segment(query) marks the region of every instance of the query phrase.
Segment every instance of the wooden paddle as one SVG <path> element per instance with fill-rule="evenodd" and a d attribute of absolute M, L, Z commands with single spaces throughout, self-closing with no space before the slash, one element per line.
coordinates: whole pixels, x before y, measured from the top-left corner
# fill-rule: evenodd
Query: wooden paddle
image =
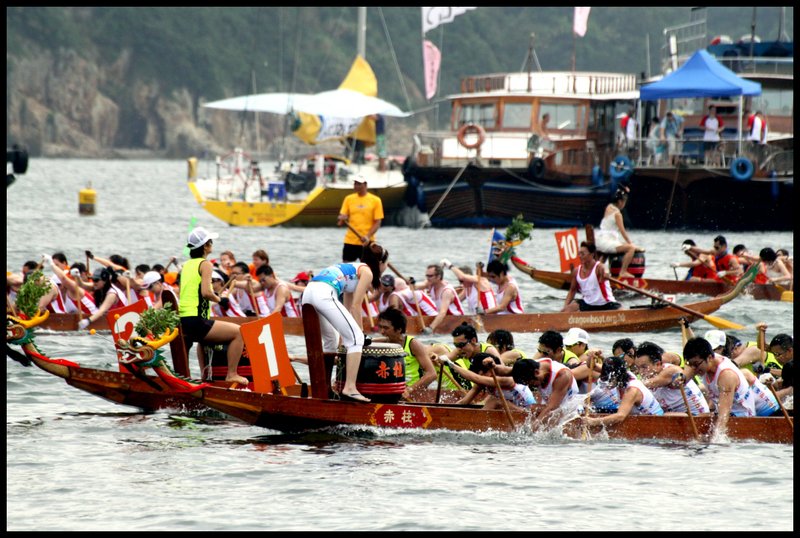
<path fill-rule="evenodd" d="M 364 239 L 368 239 L 363 236 L 347 221 L 345 221 L 347 228 L 351 231 L 358 237 L 360 241 L 364 242 Z"/>
<path fill-rule="evenodd" d="M 686 307 L 667 300 L 662 297 L 626 283 L 610 276 L 606 276 L 609 281 L 630 290 L 665 303 L 672 307 L 692 315 L 703 319 L 718 328 L 723 329 L 728 329 L 739 330 L 745 328 L 742 325 L 720 318 L 702 313 Z"/>
<path fill-rule="evenodd" d="M 491 377 L 493 378 L 494 384 L 500 396 L 503 406 L 506 415 L 512 430 L 516 430 L 516 426 L 509 406 L 504 394 L 500 386 L 493 367 L 490 369 Z"/>
<path fill-rule="evenodd" d="M 416 291 L 413 286 L 413 281 L 411 281 L 402 275 L 391 263 L 387 263 L 388 268 L 395 273 L 398 277 L 402 279 L 411 285 L 411 289 L 414 299 L 414 303 L 417 311 L 421 329 L 419 330 L 424 331 L 426 327 L 425 323 L 419 302 L 418 297 L 417 299 Z M 424 293 L 421 289 L 419 293 Z"/>
<path fill-rule="evenodd" d="M 695 439 L 699 441 L 700 437 L 688 400 L 685 390 L 684 383 L 680 381 L 679 387 L 686 410 L 688 416 L 690 421 L 691 426 Z"/>
<path fill-rule="evenodd" d="M 777 394 L 773 386 L 771 381 L 765 384 L 769 389 L 775 398 L 785 418 L 789 424 L 793 432 L 793 422 L 792 418 L 788 414 L 788 413 Z"/>
<path fill-rule="evenodd" d="M 253 288 L 253 284 L 252 280 L 248 280 L 248 289 L 254 311 L 257 317 L 259 314 L 259 308 Z"/>
<path fill-rule="evenodd" d="M 440 371 L 438 376 L 438 380 L 436 393 L 435 402 L 437 405 L 440 401 L 441 392 L 442 386 L 442 380 L 444 372 L 445 366 L 444 364 L 440 364 Z"/>

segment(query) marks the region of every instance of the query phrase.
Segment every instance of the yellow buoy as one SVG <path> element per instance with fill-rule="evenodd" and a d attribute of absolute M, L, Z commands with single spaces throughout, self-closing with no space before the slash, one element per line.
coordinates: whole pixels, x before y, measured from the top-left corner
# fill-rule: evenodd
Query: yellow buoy
<path fill-rule="evenodd" d="M 197 179 L 197 164 L 198 162 L 196 157 L 192 157 L 187 159 L 188 169 L 188 180 L 193 181 Z"/>
<path fill-rule="evenodd" d="M 96 191 L 91 188 L 91 182 L 89 182 L 86 188 L 79 191 L 79 215 L 95 215 Z"/>

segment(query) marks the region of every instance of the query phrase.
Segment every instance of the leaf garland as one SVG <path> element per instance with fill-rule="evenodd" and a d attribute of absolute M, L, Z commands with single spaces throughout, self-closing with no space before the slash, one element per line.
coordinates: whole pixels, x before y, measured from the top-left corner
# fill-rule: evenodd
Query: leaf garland
<path fill-rule="evenodd" d="M 140 318 L 134 328 L 139 336 L 146 336 L 151 335 L 155 337 L 163 335 L 167 330 L 176 328 L 180 322 L 180 318 L 173 308 L 171 303 L 166 303 L 163 308 L 157 309 L 153 308 L 149 308 L 140 314 Z"/>
<path fill-rule="evenodd" d="M 38 310 L 38 305 L 41 298 L 51 290 L 51 284 L 48 278 L 46 278 L 41 270 L 37 269 L 33 273 L 29 274 L 27 279 L 23 284 L 17 294 L 16 303 L 17 309 L 29 318 L 33 318 L 36 314 Z"/>

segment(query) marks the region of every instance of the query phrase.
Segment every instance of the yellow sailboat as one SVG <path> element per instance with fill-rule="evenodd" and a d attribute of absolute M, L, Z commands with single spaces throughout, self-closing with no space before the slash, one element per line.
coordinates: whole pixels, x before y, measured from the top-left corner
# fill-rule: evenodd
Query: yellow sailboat
<path fill-rule="evenodd" d="M 335 224 L 344 197 L 353 192 L 353 177 L 360 176 L 366 180 L 370 191 L 382 199 L 387 221 L 397 224 L 413 225 L 421 218 L 403 203 L 407 184 L 401 171 L 377 160 L 370 162 L 352 162 L 346 157 L 319 153 L 310 155 L 298 162 L 280 163 L 273 178 L 264 177 L 257 162 L 238 147 L 230 154 L 216 159 L 216 177 L 201 178 L 197 177 L 197 158 L 189 158 L 188 185 L 198 204 L 217 218 L 234 226 L 327 226 Z M 401 117 L 408 115 L 390 103 L 377 98 L 377 80 L 370 66 L 359 54 L 338 89 L 311 95 L 305 94 L 277 93 L 250 95 L 209 103 L 205 107 L 229 110 L 263 111 L 291 115 L 293 134 L 308 144 L 314 145 L 325 140 L 349 138 L 364 148 L 376 142 L 375 118 L 379 115 Z"/>

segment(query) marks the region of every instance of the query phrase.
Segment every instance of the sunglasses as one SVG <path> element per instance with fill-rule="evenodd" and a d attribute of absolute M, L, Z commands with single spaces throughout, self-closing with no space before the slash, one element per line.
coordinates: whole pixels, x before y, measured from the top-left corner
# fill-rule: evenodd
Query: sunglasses
<path fill-rule="evenodd" d="M 465 341 L 463 342 L 454 342 L 453 344 L 456 348 L 461 349 L 465 347 L 465 346 L 469 344 L 470 343 Z"/>
<path fill-rule="evenodd" d="M 428 278 L 433 278 L 437 275 L 433 274 L 425 274 L 425 277 Z"/>

